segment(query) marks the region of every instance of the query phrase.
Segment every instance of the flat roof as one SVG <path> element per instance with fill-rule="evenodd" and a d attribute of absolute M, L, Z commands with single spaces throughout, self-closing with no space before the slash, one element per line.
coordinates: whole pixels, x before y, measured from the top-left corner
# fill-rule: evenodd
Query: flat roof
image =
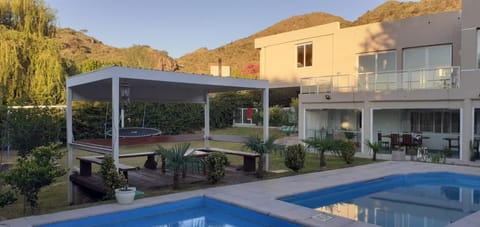
<path fill-rule="evenodd" d="M 76 75 L 68 78 L 66 83 L 68 88 L 72 88 L 72 100 L 81 101 L 112 101 L 112 82 L 114 77 L 118 77 L 120 84 L 127 84 L 130 88 L 130 100 L 141 101 L 149 101 L 163 103 L 175 102 L 196 103 L 205 103 L 205 94 L 223 92 L 244 90 L 269 89 L 268 81 L 262 80 L 245 79 L 192 74 L 164 71 L 112 66 L 87 73 Z"/>

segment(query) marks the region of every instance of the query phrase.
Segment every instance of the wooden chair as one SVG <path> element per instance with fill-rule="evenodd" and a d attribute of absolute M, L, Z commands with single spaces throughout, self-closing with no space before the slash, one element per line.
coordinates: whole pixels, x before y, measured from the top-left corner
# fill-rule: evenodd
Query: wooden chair
<path fill-rule="evenodd" d="M 400 145 L 400 138 L 399 134 L 395 133 L 392 133 L 391 136 L 391 140 L 390 144 L 391 148 L 398 148 Z"/>
<path fill-rule="evenodd" d="M 412 135 L 410 134 L 402 134 L 402 141 L 401 145 L 406 147 L 407 149 L 413 146 L 414 145 L 413 142 Z"/>

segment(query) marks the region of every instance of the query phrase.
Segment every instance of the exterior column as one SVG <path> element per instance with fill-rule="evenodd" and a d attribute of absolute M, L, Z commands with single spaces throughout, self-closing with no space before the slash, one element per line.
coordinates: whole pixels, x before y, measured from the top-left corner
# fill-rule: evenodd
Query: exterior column
<path fill-rule="evenodd" d="M 306 114 L 304 106 L 302 102 L 301 103 L 300 94 L 299 96 L 298 107 L 297 111 L 298 109 L 297 117 L 298 115 L 298 123 L 297 121 L 299 141 L 306 139 L 306 135 L 305 130 L 306 126 L 305 115 Z"/>
<path fill-rule="evenodd" d="M 262 97 L 263 103 L 263 134 L 264 142 L 266 142 L 268 140 L 269 136 L 269 90 L 270 89 L 267 88 L 263 89 L 263 93 Z M 266 154 L 265 159 L 265 171 L 268 171 L 269 169 L 269 156 L 270 155 Z"/>
<path fill-rule="evenodd" d="M 210 106 L 210 102 L 209 95 L 207 92 L 205 95 L 204 115 L 204 146 L 205 148 L 209 148 L 210 126 L 210 112 L 209 114 Z"/>
<path fill-rule="evenodd" d="M 120 116 L 121 128 L 124 128 L 125 127 L 124 120 L 124 108 L 122 107 L 120 112 Z"/>
<path fill-rule="evenodd" d="M 360 142 L 361 144 L 361 152 L 364 153 L 367 151 L 364 141 L 368 140 L 372 142 L 373 128 L 373 113 L 374 109 L 370 107 L 370 103 L 368 102 L 364 102 L 364 107 L 362 111 L 362 137 Z"/>
<path fill-rule="evenodd" d="M 112 78 L 112 149 L 113 153 L 112 154 L 114 161 L 115 166 L 118 168 L 119 162 L 119 111 L 120 104 L 119 101 L 119 77 L 115 74 Z"/>
<path fill-rule="evenodd" d="M 73 165 L 73 149 L 71 145 L 73 141 L 72 117 L 72 90 L 71 88 L 67 86 L 66 93 L 66 116 L 67 144 L 67 148 L 68 152 L 67 157 L 68 172 L 67 177 L 67 200 L 69 204 L 73 204 L 73 185 L 71 181 L 70 180 L 70 175 L 72 175 Z"/>
<path fill-rule="evenodd" d="M 460 133 L 459 150 L 460 160 L 466 161 L 470 161 L 470 142 L 473 143 L 474 141 L 473 129 L 474 121 L 474 117 L 472 103 L 471 99 L 465 99 L 463 106 L 460 113 L 462 117 L 460 117 Z"/>

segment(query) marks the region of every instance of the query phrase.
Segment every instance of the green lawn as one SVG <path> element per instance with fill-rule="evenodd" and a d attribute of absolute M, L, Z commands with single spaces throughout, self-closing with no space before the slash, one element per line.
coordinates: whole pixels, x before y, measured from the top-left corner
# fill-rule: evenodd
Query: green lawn
<path fill-rule="evenodd" d="M 104 203 L 110 203 L 114 201 L 107 201 L 71 206 L 67 204 L 67 176 L 59 178 L 56 182 L 42 190 L 39 196 L 39 207 L 35 214 L 48 213 L 71 209 L 96 205 Z M 342 160 L 336 157 L 331 156 L 327 156 L 327 168 L 319 168 L 319 158 L 317 153 L 308 153 L 305 164 L 305 168 L 296 173 L 290 171 L 283 173 L 269 173 L 265 176 L 268 179 L 307 173 L 348 167 L 372 163 L 370 159 L 360 159 L 358 157 L 352 165 L 348 165 Z M 12 205 L 0 209 L 0 217 L 11 218 L 15 218 L 31 214 L 27 206 L 27 214 L 23 214 L 23 201 L 20 197 L 18 201 Z M 262 135 L 262 129 L 240 128 L 230 128 L 226 129 L 212 131 L 212 134 L 237 135 Z M 213 186 L 205 183 L 201 183 L 182 188 L 181 190 L 173 191 L 168 188 L 144 193 L 146 197 L 166 194 L 181 191 L 198 189 Z M 270 170 L 287 170 L 283 161 L 283 157 L 278 154 L 270 154 Z M 131 153 L 149 151 L 154 151 L 158 145 L 145 145 L 134 147 L 121 147 L 121 153 Z M 210 146 L 236 150 L 245 150 L 242 144 L 216 141 L 210 141 Z M 143 166 L 146 157 L 122 159 L 121 162 L 129 165 L 138 166 Z M 241 165 L 243 161 L 241 157 L 228 155 L 228 159 L 232 165 Z M 203 147 L 203 141 L 192 141 L 190 147 Z M 73 157 L 91 155 L 92 153 L 80 151 L 76 151 Z M 270 130 L 271 135 L 281 136 L 283 134 L 275 129 Z M 163 143 L 162 146 L 169 147 L 176 143 Z M 93 164 L 93 171 L 99 171 L 99 166 Z M 67 166 L 66 155 L 62 161 L 63 166 Z M 78 160 L 75 159 L 75 166 L 79 166 Z M 252 181 L 257 180 L 252 176 Z M 224 183 L 218 185 L 226 185 Z"/>

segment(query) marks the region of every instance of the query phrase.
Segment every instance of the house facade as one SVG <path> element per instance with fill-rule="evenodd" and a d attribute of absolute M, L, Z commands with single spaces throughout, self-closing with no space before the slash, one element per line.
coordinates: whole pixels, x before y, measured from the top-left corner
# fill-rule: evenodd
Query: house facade
<path fill-rule="evenodd" d="M 378 141 L 385 145 L 386 152 L 401 146 L 414 149 L 422 147 L 434 153 L 447 153 L 450 158 L 465 160 L 470 160 L 472 147 L 477 150 L 480 137 L 480 67 L 479 63 L 480 43 L 480 2 L 473 0 L 463 0 L 463 10 L 416 17 L 389 22 L 375 23 L 353 27 L 341 28 L 339 23 L 332 23 L 255 39 L 255 48 L 260 49 L 260 75 L 262 79 L 269 79 L 271 87 L 284 87 L 299 86 L 299 139 L 314 137 L 348 138 L 358 143 L 358 152 L 370 152 L 363 141 Z"/>

